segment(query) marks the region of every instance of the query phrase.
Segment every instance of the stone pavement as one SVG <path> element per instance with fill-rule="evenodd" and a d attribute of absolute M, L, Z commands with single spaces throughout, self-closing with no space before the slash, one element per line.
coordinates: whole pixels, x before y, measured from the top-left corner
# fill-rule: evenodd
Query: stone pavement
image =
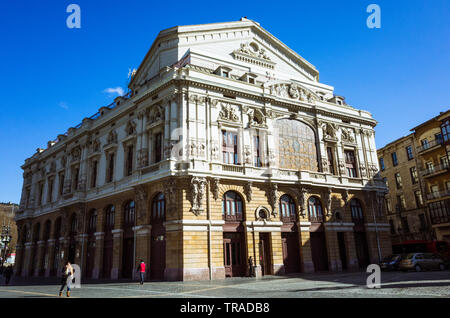
<path fill-rule="evenodd" d="M 120 281 L 83 281 L 80 289 L 73 289 L 71 296 L 75 298 L 97 298 L 101 297 L 114 298 L 208 298 L 299 298 L 318 298 L 322 297 L 343 298 L 366 297 L 375 298 L 412 297 L 441 297 L 450 298 L 450 270 L 444 271 L 420 272 L 381 272 L 381 289 L 370 289 L 366 287 L 366 280 L 369 275 L 364 272 L 340 273 L 300 274 L 293 276 L 267 276 L 260 279 L 252 278 L 231 278 L 222 280 L 206 281 L 166 282 L 146 282 L 142 287 L 139 283 L 128 280 Z M 4 282 L 1 278 L 0 298 L 12 297 L 17 298 L 38 298 L 57 297 L 59 289 L 59 279 L 27 278 L 13 278 L 11 286 L 4 286 Z"/>

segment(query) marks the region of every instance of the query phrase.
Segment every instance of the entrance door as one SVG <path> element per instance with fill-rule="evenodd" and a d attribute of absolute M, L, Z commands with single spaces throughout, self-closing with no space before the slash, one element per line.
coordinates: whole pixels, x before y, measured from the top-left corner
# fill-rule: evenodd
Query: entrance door
<path fill-rule="evenodd" d="M 150 270 L 150 278 L 153 280 L 163 280 L 164 276 L 166 255 L 166 244 L 164 227 L 161 224 L 160 228 L 156 227 L 153 228 L 151 240 L 151 247 Z"/>
<path fill-rule="evenodd" d="M 342 268 L 343 270 L 347 270 L 348 266 L 347 265 L 347 256 L 345 240 L 345 233 L 341 232 L 338 232 L 337 234 L 339 250 L 340 260 L 341 260 Z"/>
<path fill-rule="evenodd" d="M 244 246 L 244 242 L 242 233 L 238 232 L 234 233 L 224 233 L 224 239 L 223 237 L 224 247 L 224 257 L 225 277 L 235 277 L 244 276 L 246 267 Z"/>
<path fill-rule="evenodd" d="M 95 236 L 93 240 L 92 237 L 88 242 L 86 260 L 86 277 L 92 278 L 93 271 L 95 260 L 95 245 L 96 247 L 95 240 Z"/>
<path fill-rule="evenodd" d="M 324 232 L 311 232 L 310 237 L 312 257 L 315 271 L 328 271 L 328 259 L 325 234 Z"/>
<path fill-rule="evenodd" d="M 133 264 L 134 241 L 134 239 L 132 238 L 125 238 L 123 244 L 122 266 L 122 277 L 125 278 L 132 278 Z"/>
<path fill-rule="evenodd" d="M 355 242 L 355 247 L 359 265 L 360 269 L 365 268 L 369 265 L 370 262 L 368 248 L 366 234 L 365 232 L 354 232 Z"/>
<path fill-rule="evenodd" d="M 109 278 L 111 277 L 113 249 L 113 239 L 111 238 L 106 238 L 104 242 L 103 257 L 103 273 L 102 277 L 105 278 Z"/>
<path fill-rule="evenodd" d="M 301 271 L 300 264 L 300 253 L 298 233 L 294 232 L 282 232 L 282 239 L 283 261 L 285 269 L 285 273 L 296 273 Z"/>
<path fill-rule="evenodd" d="M 259 249 L 260 253 L 260 263 L 262 270 L 262 275 L 268 275 L 272 274 L 271 252 L 271 250 L 270 233 L 259 233 L 260 239 Z"/>
<path fill-rule="evenodd" d="M 68 255 L 68 260 L 71 264 L 75 263 L 75 257 L 76 247 L 76 243 L 74 238 L 70 239 Z"/>

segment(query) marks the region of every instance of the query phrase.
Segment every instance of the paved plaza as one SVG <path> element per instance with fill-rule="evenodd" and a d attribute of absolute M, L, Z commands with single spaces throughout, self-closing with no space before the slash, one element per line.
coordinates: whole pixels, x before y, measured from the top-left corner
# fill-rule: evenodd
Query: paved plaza
<path fill-rule="evenodd" d="M 146 282 L 142 287 L 139 283 L 130 281 L 98 282 L 88 282 L 82 283 L 81 288 L 72 289 L 71 298 L 97 298 L 101 297 L 114 298 L 244 298 L 316 298 L 321 297 L 344 298 L 360 297 L 379 298 L 406 297 L 450 297 L 450 270 L 444 271 L 422 272 L 381 272 L 381 289 L 370 289 L 366 287 L 367 274 L 363 272 L 342 273 L 304 274 L 289 277 L 269 276 L 260 279 L 250 278 L 232 278 L 223 280 L 207 281 L 167 282 Z M 9 286 L 4 286 L 3 279 L 0 288 L 0 298 L 36 298 L 57 297 L 59 287 L 57 279 L 15 278 Z"/>

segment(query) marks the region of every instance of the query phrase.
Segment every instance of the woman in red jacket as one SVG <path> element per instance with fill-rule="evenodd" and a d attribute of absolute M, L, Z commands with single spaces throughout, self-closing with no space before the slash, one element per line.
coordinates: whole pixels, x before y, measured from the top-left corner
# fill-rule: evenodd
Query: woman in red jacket
<path fill-rule="evenodd" d="M 146 269 L 146 266 L 143 260 L 141 258 L 140 263 L 137 269 L 137 271 L 141 272 L 140 273 L 140 284 L 143 285 L 144 281 L 144 277 Z"/>

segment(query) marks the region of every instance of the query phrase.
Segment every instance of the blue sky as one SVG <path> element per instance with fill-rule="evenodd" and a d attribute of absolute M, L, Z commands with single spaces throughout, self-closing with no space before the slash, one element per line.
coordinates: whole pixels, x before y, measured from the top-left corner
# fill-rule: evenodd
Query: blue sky
<path fill-rule="evenodd" d="M 346 97 L 346 101 L 352 106 L 370 111 L 379 123 L 376 129 L 376 141 L 378 147 L 409 133 L 411 128 L 449 108 L 448 95 L 450 88 L 450 0 L 418 1 L 365 1 L 361 0 L 333 1 L 238 1 L 128 1 L 48 0 L 34 1 L 16 0 L 3 5 L 0 11 L 0 31 L 2 43 L 0 54 L 1 125 L 0 132 L 0 201 L 19 202 L 22 184 L 22 163 L 40 147 L 45 148 L 47 142 L 96 112 L 99 107 L 111 103 L 116 94 L 104 90 L 120 87 L 126 89 L 129 68 L 137 68 L 160 30 L 177 25 L 196 24 L 239 20 L 243 15 L 254 20 L 314 65 L 320 71 L 320 81 L 335 87 L 335 93 Z M 81 8 L 81 29 L 67 29 L 66 24 L 66 6 L 76 2 Z M 381 29 L 368 29 L 366 6 L 376 2 L 381 8 Z"/>

